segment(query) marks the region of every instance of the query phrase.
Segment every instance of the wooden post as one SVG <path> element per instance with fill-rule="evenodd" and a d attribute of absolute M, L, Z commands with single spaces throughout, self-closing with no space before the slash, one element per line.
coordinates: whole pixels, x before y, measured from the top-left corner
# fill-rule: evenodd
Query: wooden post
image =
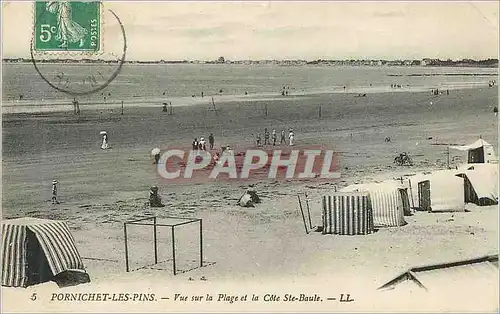
<path fill-rule="evenodd" d="M 447 168 L 450 169 L 450 148 L 451 147 L 447 146 Z"/>
<path fill-rule="evenodd" d="M 306 220 L 305 217 L 302 206 L 300 196 L 301 195 L 297 195 L 298 200 L 300 209 L 302 216 L 305 229 L 307 235 L 309 232 L 307 226 Z"/>
<path fill-rule="evenodd" d="M 306 198 L 306 206 L 308 214 L 308 217 L 310 229 L 312 229 L 313 228 L 312 223 L 311 217 L 309 204 L 308 200 L 308 196 L 306 192 L 305 196 Z"/>
<path fill-rule="evenodd" d="M 202 219 L 199 220 L 200 228 L 200 267 L 203 267 L 203 242 Z"/>
<path fill-rule="evenodd" d="M 319 119 L 321 119 L 322 115 L 322 107 L 323 106 L 319 105 Z"/>
<path fill-rule="evenodd" d="M 125 114 L 124 113 L 124 101 L 121 101 L 121 115 Z"/>
<path fill-rule="evenodd" d="M 173 226 L 171 227 L 172 239 L 172 244 L 173 262 L 173 272 L 175 276 L 176 274 L 176 266 L 175 249 L 175 234 L 174 230 L 176 228 Z"/>
<path fill-rule="evenodd" d="M 169 101 L 170 107 L 170 115 L 173 115 L 173 107 L 171 101 Z"/>
<path fill-rule="evenodd" d="M 411 180 L 409 179 L 408 178 L 409 182 L 410 192 L 412 204 L 412 208 L 415 208 L 414 203 L 413 195 L 412 190 Z"/>
<path fill-rule="evenodd" d="M 128 248 L 127 231 L 127 223 L 124 223 L 124 236 L 125 250 L 126 268 L 126 272 L 129 272 L 129 267 L 128 252 Z"/>
<path fill-rule="evenodd" d="M 159 263 L 158 262 L 158 258 L 157 241 L 157 232 L 156 217 L 153 218 L 154 225 L 153 230 L 154 228 L 154 250 L 155 264 Z"/>
<path fill-rule="evenodd" d="M 265 107 L 265 115 L 267 118 L 268 114 L 268 107 L 266 102 Z"/>
<path fill-rule="evenodd" d="M 217 116 L 218 116 L 218 113 L 215 105 L 214 98 L 212 95 L 212 102 L 213 108 Z"/>

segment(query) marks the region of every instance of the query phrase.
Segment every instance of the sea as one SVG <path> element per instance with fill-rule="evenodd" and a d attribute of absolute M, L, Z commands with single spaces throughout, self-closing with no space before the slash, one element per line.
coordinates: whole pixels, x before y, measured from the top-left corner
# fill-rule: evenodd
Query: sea
<path fill-rule="evenodd" d="M 442 89 L 459 89 L 486 86 L 493 80 L 497 80 L 498 68 L 446 67 L 417 67 L 319 66 L 315 65 L 295 66 L 226 64 L 124 64 L 117 76 L 103 89 L 87 95 L 76 96 L 56 90 L 43 79 L 31 63 L 4 63 L 2 79 L 2 113 L 37 112 L 71 110 L 71 102 L 75 97 L 82 104 L 103 108 L 123 103 L 127 106 L 160 106 L 164 101 L 175 106 L 191 105 L 206 102 L 212 97 L 217 97 L 217 101 L 239 101 L 280 96 L 284 89 L 291 96 L 324 93 L 340 93 L 344 92 L 361 93 L 410 91 L 429 91 L 434 88 Z M 78 91 L 90 90 L 89 84 L 82 83 L 90 73 L 100 73 L 100 76 L 94 75 L 94 86 L 101 86 L 109 78 L 116 67 L 100 64 L 43 64 L 40 68 L 44 77 L 54 84 L 60 83 L 62 77 L 77 85 L 69 89 Z M 397 85 L 396 89 L 390 85 Z"/>

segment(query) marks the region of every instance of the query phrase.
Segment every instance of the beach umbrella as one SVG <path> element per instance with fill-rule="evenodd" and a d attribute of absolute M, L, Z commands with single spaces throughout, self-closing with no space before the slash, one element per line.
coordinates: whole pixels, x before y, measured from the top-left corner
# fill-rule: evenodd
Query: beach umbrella
<path fill-rule="evenodd" d="M 154 148 L 153 150 L 152 148 L 151 154 L 152 156 L 156 155 L 160 153 L 160 149 L 158 148 Z"/>
<path fill-rule="evenodd" d="M 101 130 L 100 135 L 104 135 L 108 133 L 106 131 L 102 131 Z"/>

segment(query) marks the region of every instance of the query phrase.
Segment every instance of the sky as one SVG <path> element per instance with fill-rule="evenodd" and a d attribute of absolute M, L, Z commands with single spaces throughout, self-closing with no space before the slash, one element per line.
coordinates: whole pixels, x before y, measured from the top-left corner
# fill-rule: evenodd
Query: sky
<path fill-rule="evenodd" d="M 113 10 L 120 18 L 126 31 L 128 60 L 214 60 L 221 56 L 231 60 L 266 59 L 419 59 L 426 57 L 446 59 L 470 58 L 475 59 L 498 58 L 499 40 L 499 1 L 473 2 L 371 2 L 307 1 L 281 2 L 275 1 L 227 2 L 189 2 L 185 1 L 169 2 L 151 2 L 141 1 L 115 2 L 105 1 L 103 5 L 103 32 L 104 50 L 120 53 L 123 41 L 119 25 L 108 10 Z M 2 2 L 2 45 L 4 57 L 29 57 L 33 25 L 33 3 L 24 2 Z"/>

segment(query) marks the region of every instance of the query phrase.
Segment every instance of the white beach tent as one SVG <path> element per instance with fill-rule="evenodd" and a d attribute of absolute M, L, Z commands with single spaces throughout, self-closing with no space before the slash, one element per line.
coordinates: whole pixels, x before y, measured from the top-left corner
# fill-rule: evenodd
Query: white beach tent
<path fill-rule="evenodd" d="M 386 182 L 384 183 L 378 183 L 356 184 L 348 186 L 340 190 L 340 192 L 368 192 L 372 206 L 374 227 L 396 227 L 406 225 L 407 223 L 404 218 L 404 207 L 407 203 L 403 199 L 399 189 L 400 186 L 391 182 Z"/>
<path fill-rule="evenodd" d="M 498 164 L 469 164 L 461 167 L 456 171 L 457 175 L 464 179 L 464 197 L 466 203 L 474 203 L 480 206 L 485 206 L 498 204 Z"/>
<path fill-rule="evenodd" d="M 456 146 L 450 146 L 450 148 L 462 151 L 468 151 L 467 159 L 467 163 L 471 164 L 474 163 L 498 163 L 498 159 L 495 153 L 493 146 L 482 139 L 479 139 L 473 143 L 468 145 Z"/>
<path fill-rule="evenodd" d="M 409 178 L 410 189 L 413 201 L 413 207 L 419 210 L 436 212 L 437 211 L 465 211 L 464 184 L 464 179 L 460 177 L 456 176 L 456 170 L 439 170 L 428 174 L 418 174 Z"/>

